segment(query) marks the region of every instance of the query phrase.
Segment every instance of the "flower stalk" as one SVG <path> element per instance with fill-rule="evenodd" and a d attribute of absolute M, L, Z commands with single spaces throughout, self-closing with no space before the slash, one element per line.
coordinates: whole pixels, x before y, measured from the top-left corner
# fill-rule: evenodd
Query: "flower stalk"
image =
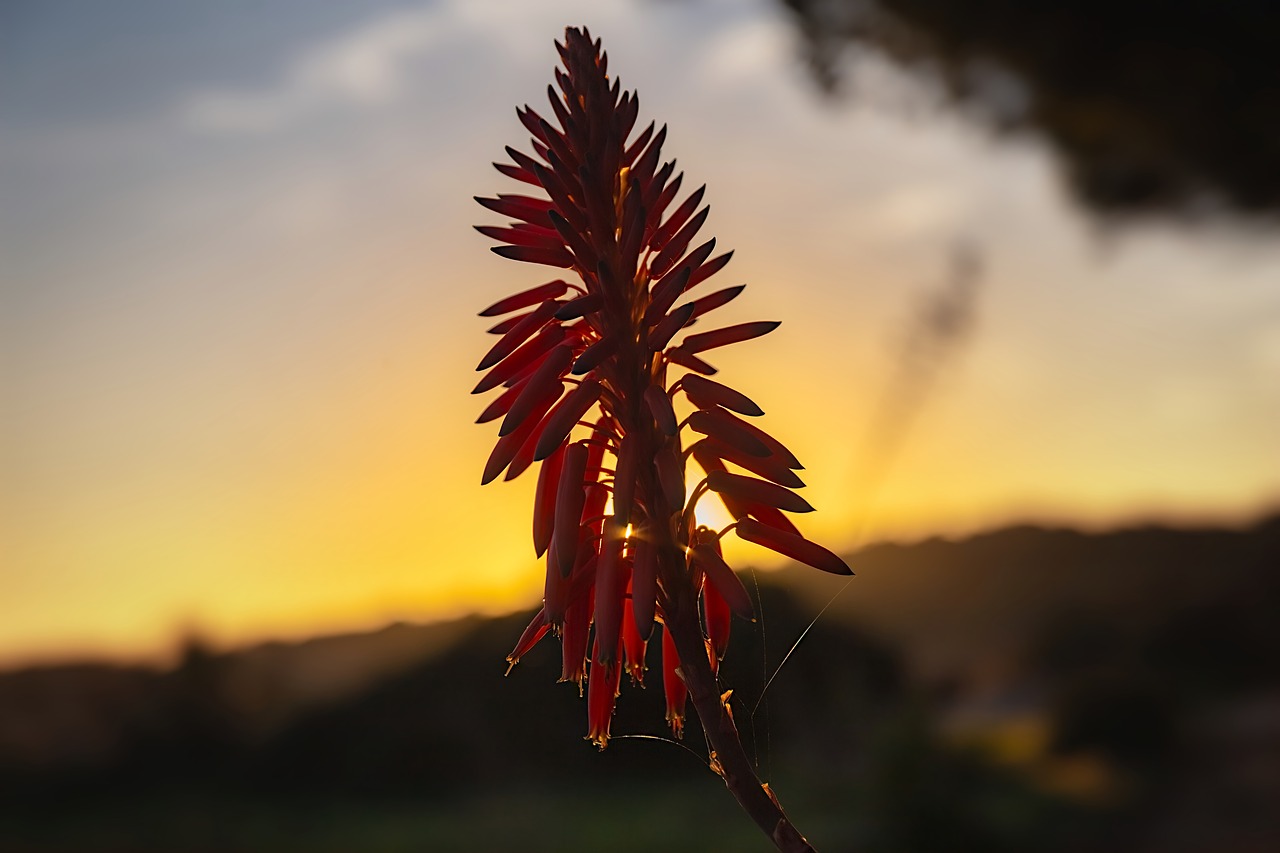
<path fill-rule="evenodd" d="M 685 294 L 724 268 L 733 253 L 714 255 L 715 239 L 692 245 L 709 214 L 702 186 L 674 206 L 684 177 L 660 153 L 667 131 L 652 124 L 634 135 L 639 100 L 607 74 L 607 57 L 585 29 L 569 28 L 558 48 L 562 62 L 548 93 L 554 124 L 526 106 L 516 114 L 531 135 L 532 155 L 507 147 L 511 162 L 494 164 L 504 175 L 539 189 L 542 195 L 507 194 L 476 201 L 511 220 L 506 226 L 476 226 L 481 233 L 500 242 L 492 251 L 506 258 L 570 271 L 572 280 L 556 279 L 503 298 L 480 315 L 505 318 L 489 330 L 499 337 L 479 363 L 483 376 L 473 394 L 502 389 L 478 422 L 502 421 L 481 481 L 512 479 L 539 463 L 532 528 L 535 553 L 547 562 L 543 604 L 507 659 L 512 665 L 548 634 L 560 638 L 563 663 L 561 680 L 575 683 L 588 701 L 588 739 L 604 749 L 624 669 L 643 686 L 647 650 L 660 645 L 668 722 L 677 737 L 683 733 L 686 704 L 691 701 L 710 745 L 710 763 L 742 806 L 782 851 L 812 850 L 755 772 L 734 724 L 729 698 L 716 676 L 727 650 L 733 617 L 752 619 L 752 601 L 721 553 L 719 539 L 731 529 L 741 538 L 830 573 L 852 574 L 840 557 L 803 537 L 787 515 L 814 509 L 792 490 L 805 485 L 794 472 L 802 466 L 783 444 L 744 418 L 758 418 L 764 411 L 742 393 L 707 377 L 717 372 L 702 356 L 709 351 L 764 336 L 779 323 L 759 320 L 685 335 L 683 331 L 742 293 L 742 284 L 682 301 Z M 714 491 L 736 520 L 720 534 L 698 523 L 697 503 Z M 685 485 L 690 459 L 705 476 L 690 494 Z"/>

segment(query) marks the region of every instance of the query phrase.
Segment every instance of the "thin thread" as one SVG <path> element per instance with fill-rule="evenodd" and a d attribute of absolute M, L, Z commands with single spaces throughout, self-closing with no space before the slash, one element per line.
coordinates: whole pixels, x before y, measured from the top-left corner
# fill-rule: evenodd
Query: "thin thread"
<path fill-rule="evenodd" d="M 768 673 L 768 656 L 767 635 L 765 621 L 765 608 L 756 571 L 753 566 L 750 570 L 760 616 L 759 620 L 761 637 L 762 673 Z M 766 768 L 766 775 L 771 775 L 771 729 L 768 703 L 765 702 L 765 721 L 764 725 L 765 735 L 764 755 Z M 755 727 L 755 712 L 754 707 L 749 717 L 752 733 L 753 745 L 756 751 L 756 768 L 758 776 L 760 769 L 760 750 Z M 757 700 L 757 707 L 764 694 L 762 688 L 761 696 Z"/>
<path fill-rule="evenodd" d="M 706 757 L 700 754 L 687 745 L 679 741 L 649 734 L 641 734 L 631 734 L 611 735 L 610 740 L 631 739 L 635 739 L 652 740 L 671 744 L 680 748 L 694 756 L 698 761 L 700 765 L 705 767 L 707 763 Z"/>
<path fill-rule="evenodd" d="M 788 661 L 796 649 L 837 598 L 847 589 L 854 579 L 850 577 L 845 583 L 828 601 L 795 641 L 766 683 L 751 713 L 753 718 L 774 680 Z"/>
<path fill-rule="evenodd" d="M 831 597 L 795 641 L 766 683 L 750 713 L 753 720 L 760 705 L 766 698 L 769 688 L 800 644 L 834 602 L 851 584 L 856 577 L 850 576 L 846 581 Z M 873 482 L 871 490 L 871 497 L 865 507 L 857 527 L 852 548 L 857 549 L 865 543 L 870 529 L 874 512 L 874 505 L 884 480 L 882 476 L 879 483 Z M 768 707 L 766 703 L 766 726 L 768 718 Z"/>

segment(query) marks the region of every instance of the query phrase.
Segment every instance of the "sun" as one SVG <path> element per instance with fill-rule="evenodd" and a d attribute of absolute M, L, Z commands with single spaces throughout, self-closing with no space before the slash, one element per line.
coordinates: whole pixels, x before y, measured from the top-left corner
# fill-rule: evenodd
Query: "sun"
<path fill-rule="evenodd" d="M 698 501 L 695 511 L 696 526 L 705 526 L 716 530 L 720 530 L 734 522 L 734 518 L 729 512 L 718 495 L 714 492 L 705 492 Z M 693 466 L 689 466 L 686 472 L 686 492 L 691 494 L 706 474 Z"/>

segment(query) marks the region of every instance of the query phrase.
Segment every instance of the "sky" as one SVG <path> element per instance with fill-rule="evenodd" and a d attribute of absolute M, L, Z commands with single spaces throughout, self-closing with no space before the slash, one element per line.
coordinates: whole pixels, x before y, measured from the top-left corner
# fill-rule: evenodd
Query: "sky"
<path fill-rule="evenodd" d="M 519 190 L 489 166 L 507 144 L 528 148 L 513 108 L 543 102 L 564 25 L 585 23 L 606 42 L 612 72 L 641 93 L 641 117 L 670 125 L 666 151 L 686 171 L 686 187 L 708 184 L 708 233 L 736 252 L 720 283 L 749 285 L 723 321 L 782 320 L 779 331 L 713 359 L 723 376 L 766 409 L 765 426 L 801 456 L 815 513 L 800 520 L 805 533 L 839 551 L 876 539 L 955 535 L 1022 520 L 1099 527 L 1145 520 L 1246 520 L 1280 505 L 1280 246 L 1265 229 L 1237 224 L 1099 223 L 1072 204 L 1051 154 L 1032 136 L 995 136 L 874 54 L 850 57 L 852 92 L 832 101 L 816 91 L 785 10 L 767 2 L 301 2 L 190 4 L 53 0 L 0 6 L 0 664 L 87 655 L 153 659 L 189 633 L 221 645 L 536 605 L 542 587 L 528 532 L 532 476 L 481 488 L 478 480 L 497 428 L 475 425 L 474 365 L 492 342 L 476 312 L 505 294 L 545 281 L 538 269 L 495 257 L 472 224 L 502 224 L 471 197 Z M 919 316 L 946 288 L 958 245 L 981 259 L 964 336 L 920 344 Z M 778 566 L 771 554 L 740 543 L 727 551 L 736 565 Z"/>

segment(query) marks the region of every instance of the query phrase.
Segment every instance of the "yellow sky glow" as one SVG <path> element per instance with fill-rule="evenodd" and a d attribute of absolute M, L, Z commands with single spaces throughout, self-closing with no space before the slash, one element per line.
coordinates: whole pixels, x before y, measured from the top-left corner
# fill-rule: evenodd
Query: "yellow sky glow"
<path fill-rule="evenodd" d="M 596 8 L 584 3 L 522 4 L 518 16 L 447 0 L 279 46 L 277 58 L 243 69 L 168 69 L 169 54 L 137 58 L 149 79 L 172 87 L 151 101 L 90 106 L 44 94 L 49 59 L 30 58 L 30 107 L 0 152 L 10 218 L 0 313 L 0 665 L 86 655 L 161 659 L 185 633 L 222 645 L 536 605 L 543 584 L 529 534 L 533 470 L 513 483 L 478 484 L 497 426 L 472 423 L 491 395 L 471 395 L 475 363 L 492 341 L 476 310 L 555 274 L 494 257 L 471 223 L 498 223 L 469 196 L 520 191 L 488 166 L 506 144 L 525 144 L 511 106 L 542 97 L 559 26 Z M 706 181 L 712 212 L 705 231 L 737 254 L 713 285 L 750 287 L 702 327 L 769 318 L 783 325 L 768 337 L 709 355 L 724 379 L 766 409 L 761 424 L 800 456 L 813 513 L 796 519 L 805 533 L 838 551 L 880 538 L 960 533 L 1024 519 L 1098 526 L 1143 518 L 1247 519 L 1280 501 L 1280 326 L 1280 250 L 1154 227 L 1129 234 L 1104 263 L 1088 227 L 1064 195 L 1050 154 L 1026 140 L 995 142 L 942 108 L 918 122 L 862 104 L 820 104 L 795 57 L 786 20 L 748 4 L 698 18 L 691 9 L 619 4 L 598 12 L 613 68 L 641 92 L 644 116 L 670 122 L 667 156 L 679 157 L 688 190 Z M 977 246 L 985 258 L 972 335 L 925 373 L 903 372 L 902 341 L 921 300 L 942 284 L 957 240 Z M 780 558 L 727 536 L 726 555 L 734 565 L 780 566 Z M 877 435 L 870 426 L 915 391 L 909 416 Z"/>

